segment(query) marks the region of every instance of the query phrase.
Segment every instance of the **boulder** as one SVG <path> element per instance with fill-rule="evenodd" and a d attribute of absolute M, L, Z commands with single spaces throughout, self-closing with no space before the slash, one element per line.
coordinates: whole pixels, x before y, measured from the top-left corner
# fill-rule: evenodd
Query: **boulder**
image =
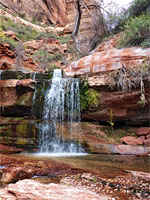
<path fill-rule="evenodd" d="M 14 52 L 10 49 L 10 45 L 9 44 L 1 43 L 0 44 L 0 59 L 1 57 L 0 62 L 0 70 L 9 70 L 14 62 L 15 62 L 15 56 Z"/>
<path fill-rule="evenodd" d="M 5 198 L 5 200 L 14 200 L 21 199 L 36 200 L 34 199 L 41 200 L 61 200 L 62 198 L 67 200 L 68 199 L 77 200 L 82 200 L 86 198 L 86 200 L 105 200 L 110 199 L 105 196 L 102 196 L 90 191 L 87 189 L 80 187 L 78 188 L 74 186 L 61 185 L 57 184 L 49 183 L 51 184 L 44 184 L 31 180 L 23 180 L 16 183 L 17 184 L 12 184 L 8 185 L 5 189 L 0 189 L 0 198 Z"/>
<path fill-rule="evenodd" d="M 146 135 L 146 138 L 149 139 L 150 139 L 150 134 Z"/>
<path fill-rule="evenodd" d="M 145 139 L 144 142 L 145 145 L 150 146 L 150 139 Z"/>
<path fill-rule="evenodd" d="M 34 40 L 26 42 L 24 42 L 24 45 L 26 49 L 26 53 L 28 53 L 32 54 L 37 53 L 38 50 L 41 50 L 44 45 L 44 49 L 46 49 L 48 53 L 57 54 L 55 53 L 59 54 L 63 54 L 67 49 L 67 47 L 64 47 L 66 46 L 60 44 L 59 40 L 53 38 L 49 38 L 49 39 Z M 41 49 L 40 48 L 41 46 Z"/>
<path fill-rule="evenodd" d="M 107 144 L 107 147 L 111 154 L 112 153 L 126 155 L 137 155 L 146 154 L 150 152 L 150 147 L 139 146 L 135 145 L 122 145 L 124 144 L 120 145 L 115 145 Z"/>
<path fill-rule="evenodd" d="M 21 180 L 27 178 L 31 178 L 33 173 L 33 170 L 24 168 L 22 167 L 10 167 L 10 170 L 6 171 L 8 172 L 3 172 L 1 178 L 0 182 L 3 184 L 13 183 L 19 180 Z"/>
<path fill-rule="evenodd" d="M 139 136 L 144 135 L 149 135 L 150 133 L 150 127 L 140 127 L 142 128 L 138 128 L 136 134 L 137 135 Z"/>
<path fill-rule="evenodd" d="M 16 36 L 15 32 L 14 32 L 10 30 L 9 31 L 5 31 L 3 32 L 5 36 L 14 40 L 19 41 L 19 40 Z"/>
<path fill-rule="evenodd" d="M 126 144 L 131 145 L 142 145 L 143 143 L 143 139 L 142 138 L 138 138 L 130 136 L 126 136 L 122 138 L 121 137 L 121 141 Z"/>

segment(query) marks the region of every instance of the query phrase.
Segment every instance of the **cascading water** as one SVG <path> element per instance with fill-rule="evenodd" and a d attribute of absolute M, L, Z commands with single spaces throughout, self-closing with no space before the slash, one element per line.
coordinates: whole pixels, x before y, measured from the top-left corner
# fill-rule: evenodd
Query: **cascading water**
<path fill-rule="evenodd" d="M 2 80 L 2 74 L 3 70 L 0 70 L 0 80 Z"/>
<path fill-rule="evenodd" d="M 39 153 L 60 153 L 58 154 L 65 153 L 85 153 L 81 145 L 77 144 L 76 139 L 78 132 L 79 134 L 80 110 L 79 85 L 79 79 L 71 79 L 62 78 L 62 71 L 58 69 L 54 71 L 51 86 L 47 91 L 44 102 L 43 115 L 42 117 L 44 122 L 39 125 L 40 134 L 39 139 L 40 137 L 39 144 Z M 66 139 L 65 135 L 65 131 L 66 125 L 69 130 L 69 138 Z"/>

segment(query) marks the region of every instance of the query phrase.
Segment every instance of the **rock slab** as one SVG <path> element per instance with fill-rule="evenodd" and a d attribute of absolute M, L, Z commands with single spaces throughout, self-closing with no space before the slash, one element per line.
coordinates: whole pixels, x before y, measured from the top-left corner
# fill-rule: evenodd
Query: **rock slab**
<path fill-rule="evenodd" d="M 9 185 L 4 189 L 0 189 L 0 199 L 11 200 L 17 200 L 17 199 L 21 200 L 25 199 L 32 200 L 62 200 L 62 198 L 66 200 L 85 200 L 83 199 L 90 200 L 106 200 L 110 199 L 104 196 L 101 196 L 95 193 L 83 188 L 79 188 L 71 186 L 62 185 L 56 184 L 51 183 L 47 185 L 46 184 L 42 184 L 32 180 L 26 179 L 21 181 L 20 181 L 15 184 L 11 184 Z"/>

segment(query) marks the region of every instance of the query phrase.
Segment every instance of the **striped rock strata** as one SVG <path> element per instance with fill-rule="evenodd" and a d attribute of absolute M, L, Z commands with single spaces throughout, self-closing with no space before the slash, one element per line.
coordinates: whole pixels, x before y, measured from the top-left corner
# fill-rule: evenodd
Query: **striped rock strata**
<path fill-rule="evenodd" d="M 92 75 L 104 73 L 113 71 L 114 70 L 121 69 L 124 65 L 126 68 L 136 66 L 142 63 L 143 59 L 149 57 L 150 57 L 150 49 L 144 49 L 136 47 L 132 47 L 134 48 L 126 48 L 120 49 L 112 48 L 102 51 L 98 52 L 94 52 L 93 54 L 86 56 L 75 62 L 73 62 L 68 66 L 64 69 L 65 75 L 71 77 L 78 76 L 88 74 L 88 75 Z"/>

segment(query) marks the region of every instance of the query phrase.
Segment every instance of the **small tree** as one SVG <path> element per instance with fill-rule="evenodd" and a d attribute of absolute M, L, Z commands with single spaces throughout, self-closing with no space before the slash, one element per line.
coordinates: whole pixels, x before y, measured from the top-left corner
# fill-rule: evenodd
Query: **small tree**
<path fill-rule="evenodd" d="M 38 52 L 33 56 L 34 61 L 38 64 L 39 67 L 45 70 L 46 70 L 49 60 L 49 56 L 50 56 L 48 52 L 48 47 L 46 45 L 48 41 L 48 38 L 47 38 L 45 39 L 41 42 L 41 43 L 38 48 Z"/>
<path fill-rule="evenodd" d="M 16 70 L 19 70 L 17 71 L 22 70 L 23 63 L 25 59 L 25 52 L 22 42 L 18 42 L 18 44 L 15 50 L 16 57 L 15 62 Z"/>

